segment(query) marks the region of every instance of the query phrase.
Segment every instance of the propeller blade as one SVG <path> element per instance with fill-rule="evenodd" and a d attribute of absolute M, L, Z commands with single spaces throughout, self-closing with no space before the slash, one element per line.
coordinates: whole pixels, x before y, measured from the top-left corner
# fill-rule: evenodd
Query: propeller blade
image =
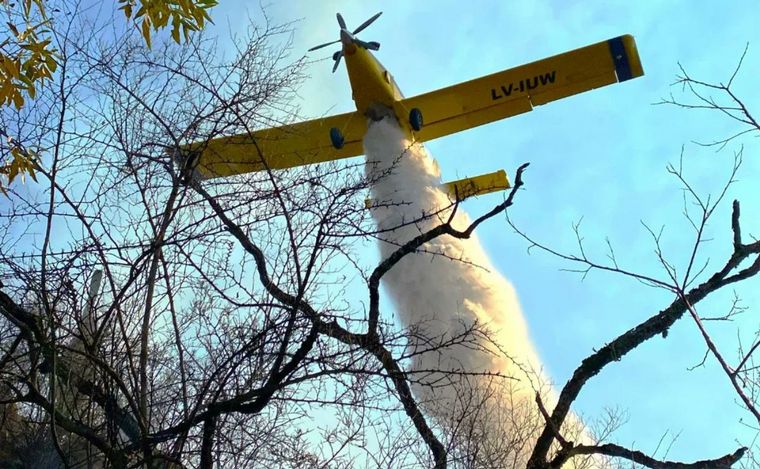
<path fill-rule="evenodd" d="M 343 29 L 347 29 L 346 23 L 340 13 L 337 13 L 337 20 L 342 30 Z"/>
<path fill-rule="evenodd" d="M 354 30 L 352 34 L 356 35 L 358 33 L 363 30 L 376 20 L 382 13 L 383 12 L 379 12 L 367 20 Z"/>
<path fill-rule="evenodd" d="M 332 72 L 334 73 L 337 69 L 340 63 L 340 61 L 343 55 L 342 52 L 339 52 L 339 54 L 335 60 L 334 67 L 333 65 Z"/>
<path fill-rule="evenodd" d="M 322 44 L 308 49 L 308 51 L 312 51 L 331 45 L 335 44 L 340 42 L 340 40 L 335 40 L 337 41 L 334 41 Z"/>

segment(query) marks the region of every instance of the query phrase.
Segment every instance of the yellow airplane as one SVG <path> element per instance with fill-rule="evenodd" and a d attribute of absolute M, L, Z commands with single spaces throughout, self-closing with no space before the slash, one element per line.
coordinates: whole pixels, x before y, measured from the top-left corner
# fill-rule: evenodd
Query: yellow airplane
<path fill-rule="evenodd" d="M 596 88 L 638 77 L 644 74 L 633 36 L 625 35 L 510 69 L 410 98 L 404 98 L 393 78 L 371 52 L 379 49 L 380 43 L 362 41 L 355 36 L 377 19 L 383 12 L 373 16 L 351 32 L 340 14 L 336 16 L 340 27 L 340 39 L 314 47 L 311 51 L 337 43 L 343 46 L 333 56 L 333 73 L 344 57 L 357 111 L 191 144 L 184 148 L 195 167 L 195 176 L 204 179 L 228 176 L 254 171 L 283 169 L 356 156 L 363 153 L 362 141 L 370 120 L 377 121 L 389 116 L 397 121 L 412 141 L 423 142 L 530 111 L 536 106 Z M 500 171 L 443 185 L 451 195 L 461 199 L 463 188 L 467 196 L 501 190 L 509 187 L 505 172 Z"/>

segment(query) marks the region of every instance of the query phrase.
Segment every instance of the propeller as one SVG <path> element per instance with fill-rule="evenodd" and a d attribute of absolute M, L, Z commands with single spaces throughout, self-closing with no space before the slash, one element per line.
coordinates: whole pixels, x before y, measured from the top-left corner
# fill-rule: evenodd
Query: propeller
<path fill-rule="evenodd" d="M 357 34 L 366 28 L 382 15 L 382 12 L 379 12 L 367 20 L 354 30 L 352 34 L 354 35 Z M 338 13 L 339 23 L 342 18 L 341 18 L 339 14 Z M 345 29 L 344 25 L 341 26 Z"/>
<path fill-rule="evenodd" d="M 332 69 L 333 74 L 337 69 L 339 65 L 341 59 L 343 55 L 343 50 L 338 50 L 340 51 L 336 51 L 333 55 L 334 65 Z"/>
<path fill-rule="evenodd" d="M 343 30 L 347 29 L 346 23 L 345 22 L 341 14 L 339 13 L 336 14 L 336 15 L 338 23 Z"/>
<path fill-rule="evenodd" d="M 309 52 L 313 51 L 335 44 L 343 42 L 346 43 L 350 42 L 366 49 L 376 51 L 380 49 L 380 43 L 376 41 L 365 42 L 355 37 L 356 34 L 364 30 L 382 15 L 381 11 L 365 21 L 352 32 L 349 32 L 344 19 L 340 13 L 336 14 L 337 21 L 341 29 L 340 34 L 341 38 L 335 41 L 324 43 L 308 49 Z M 332 70 L 335 73 L 343 56 L 343 50 L 341 49 L 333 54 L 334 64 Z"/>
<path fill-rule="evenodd" d="M 338 40 L 322 44 L 308 49 L 309 52 L 314 51 L 327 46 L 341 42 L 340 39 Z"/>

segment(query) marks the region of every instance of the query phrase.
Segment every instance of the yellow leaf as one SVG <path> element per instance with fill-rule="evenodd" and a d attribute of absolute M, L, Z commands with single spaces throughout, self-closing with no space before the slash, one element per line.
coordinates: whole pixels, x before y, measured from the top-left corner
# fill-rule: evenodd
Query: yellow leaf
<path fill-rule="evenodd" d="M 132 6 L 131 2 L 127 2 L 121 7 L 119 9 L 123 10 L 127 19 L 131 19 L 132 15 Z"/>
<path fill-rule="evenodd" d="M 148 48 L 151 48 L 151 39 L 150 26 L 150 22 L 148 18 L 145 18 L 142 23 L 142 35 L 146 43 Z"/>
<path fill-rule="evenodd" d="M 18 79 L 20 74 L 20 61 L 16 58 L 14 59 L 9 59 L 8 62 L 8 70 L 11 76 L 14 78 Z"/>
<path fill-rule="evenodd" d="M 4 103 L 9 100 L 9 94 L 12 88 L 12 84 L 9 80 L 5 79 L 2 80 L 2 85 L 0 85 L 0 103 Z"/>
<path fill-rule="evenodd" d="M 19 171 L 18 166 L 16 162 L 16 160 L 15 160 L 10 164 L 8 174 L 8 183 L 10 184 L 15 178 L 18 175 Z"/>
<path fill-rule="evenodd" d="M 36 182 L 38 182 L 36 178 L 36 176 L 33 165 L 30 165 L 28 168 L 27 172 L 30 177 Z"/>
<path fill-rule="evenodd" d="M 44 4 L 45 0 L 33 0 L 33 3 L 37 5 L 37 8 L 43 18 L 47 18 L 46 11 Z"/>
<path fill-rule="evenodd" d="M 45 64 L 47 68 L 50 72 L 55 72 L 57 68 L 57 63 L 54 56 L 52 54 L 50 55 L 43 60 L 45 60 Z"/>
<path fill-rule="evenodd" d="M 25 75 L 21 75 L 17 78 L 27 87 L 33 87 L 34 85 L 33 77 L 29 76 Z M 29 72 L 25 70 L 26 73 L 30 73 Z M 23 67 L 27 69 L 29 68 L 27 67 Z"/>
<path fill-rule="evenodd" d="M 20 33 L 17 37 L 17 42 L 22 42 L 26 41 L 27 37 L 32 36 L 33 36 L 34 32 L 33 29 L 29 28 Z"/>
<path fill-rule="evenodd" d="M 17 90 L 13 95 L 12 99 L 16 108 L 19 109 L 23 107 L 24 101 L 23 97 Z"/>
<path fill-rule="evenodd" d="M 18 30 L 14 24 L 10 22 L 7 22 L 7 25 L 11 31 L 16 36 L 20 35 Z"/>

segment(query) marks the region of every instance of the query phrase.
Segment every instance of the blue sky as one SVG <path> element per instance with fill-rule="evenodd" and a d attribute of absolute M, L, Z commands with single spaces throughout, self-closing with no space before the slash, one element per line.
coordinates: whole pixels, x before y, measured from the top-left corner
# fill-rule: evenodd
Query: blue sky
<path fill-rule="evenodd" d="M 679 61 L 693 77 L 712 82 L 727 81 L 747 42 L 751 44 L 735 89 L 760 116 L 755 87 L 760 71 L 760 16 L 754 2 L 621 2 L 538 1 L 534 2 L 388 1 L 378 2 L 290 0 L 264 6 L 274 23 L 294 21 L 292 58 L 300 57 L 309 47 L 338 38 L 335 12 L 341 12 L 351 28 L 381 9 L 385 14 L 359 37 L 383 44 L 376 56 L 388 68 L 407 97 L 627 33 L 635 35 L 646 76 L 540 107 L 530 113 L 431 142 L 426 146 L 439 163 L 445 180 L 504 169 L 511 175 L 519 164 L 530 161 L 526 184 L 510 214 L 514 221 L 531 236 L 560 250 L 570 252 L 576 247 L 572 224 L 583 218 L 581 226 L 589 253 L 603 261 L 608 237 L 620 263 L 629 269 L 664 278 L 655 256 L 653 243 L 641 222 L 658 229 L 664 225 L 663 246 L 666 256 L 683 266 L 693 236 L 684 217 L 681 186 L 665 170 L 667 163 L 677 163 L 683 146 L 686 175 L 702 195 L 717 194 L 729 173 L 734 152 L 744 145 L 744 163 L 727 201 L 709 226 L 703 260 L 710 259 L 713 270 L 725 260 L 730 248 L 730 198 L 741 199 L 745 234 L 759 234 L 760 191 L 754 187 L 760 167 L 757 137 L 736 140 L 719 153 L 691 142 L 719 140 L 740 129 L 737 124 L 716 113 L 651 105 L 670 94 L 690 101 L 674 83 Z M 737 405 L 729 383 L 712 358 L 692 372 L 686 369 L 700 362 L 705 348 L 695 326 L 685 318 L 672 329 L 668 338 L 650 341 L 592 380 L 578 399 L 576 410 L 591 417 L 600 416 L 604 407 L 625 409 L 629 422 L 615 434 L 614 441 L 651 453 L 664 433 L 680 434 L 668 457 L 689 460 L 719 456 L 736 449 L 736 439 L 747 445 L 756 433 L 738 422 L 751 417 Z M 555 381 L 563 384 L 585 355 L 669 304 L 672 296 L 621 276 L 593 272 L 585 278 L 562 270 L 573 266 L 536 250 L 527 253 L 527 244 L 500 218 L 485 224 L 478 232 L 495 265 L 515 284 L 540 355 Z M 316 61 L 306 70 L 310 75 L 296 99 L 306 117 L 351 111 L 353 107 L 344 66 L 330 74 L 332 47 L 308 55 Z M 757 279 L 736 289 L 749 309 L 736 323 L 709 324 L 714 335 L 729 356 L 737 348 L 737 335 L 748 341 L 758 326 L 752 317 L 760 308 Z M 261 11 L 249 2 L 226 0 L 212 14 L 219 34 L 244 30 L 243 11 L 258 21 Z M 730 290 L 699 306 L 709 316 L 729 309 Z M 501 200 L 498 195 L 467 202 L 466 209 L 475 216 Z"/>

